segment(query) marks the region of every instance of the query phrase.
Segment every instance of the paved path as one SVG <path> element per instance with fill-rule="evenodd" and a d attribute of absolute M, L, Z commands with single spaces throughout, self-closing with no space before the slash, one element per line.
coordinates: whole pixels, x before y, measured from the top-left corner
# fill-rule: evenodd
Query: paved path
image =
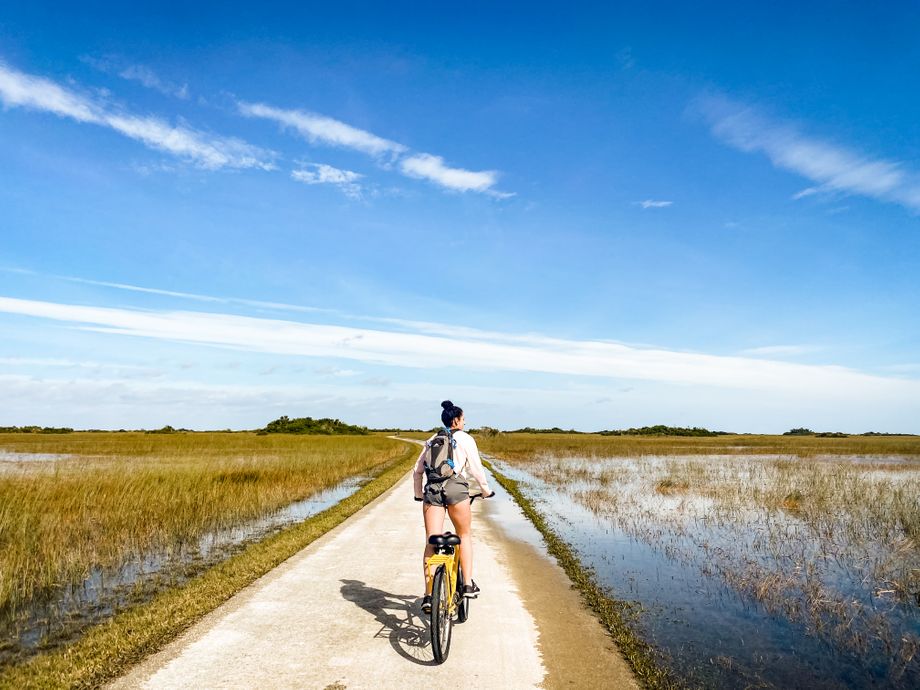
<path fill-rule="evenodd" d="M 449 659 L 442 665 L 433 664 L 426 618 L 418 610 L 422 588 L 421 551 L 425 539 L 419 504 L 413 501 L 410 474 L 390 491 L 211 613 L 178 639 L 115 683 L 113 687 L 187 688 L 245 687 L 350 688 L 463 688 L 596 687 L 636 687 L 633 678 L 595 620 L 584 612 L 558 567 L 524 543 L 509 544 L 509 539 L 489 519 L 490 506 L 477 502 L 474 508 L 476 578 L 485 592 L 473 603 L 470 621 L 455 627 Z M 539 571 L 525 597 L 520 597 L 516 583 L 533 574 Z M 559 631 L 559 611 L 547 611 L 547 603 L 562 610 L 567 629 Z M 549 633 L 561 639 L 545 639 Z M 548 669 L 544 657 L 553 660 Z"/>

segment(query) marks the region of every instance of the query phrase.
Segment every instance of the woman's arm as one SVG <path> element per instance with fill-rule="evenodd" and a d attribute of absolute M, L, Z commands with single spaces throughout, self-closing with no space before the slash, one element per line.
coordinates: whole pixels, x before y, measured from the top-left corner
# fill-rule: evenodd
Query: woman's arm
<path fill-rule="evenodd" d="M 424 455 L 427 449 L 428 448 L 424 447 L 420 453 L 413 471 L 414 487 L 414 495 L 416 499 L 423 499 L 424 495 L 422 485 L 422 480 L 424 473 Z"/>
<path fill-rule="evenodd" d="M 489 487 L 487 478 L 482 463 L 475 440 L 470 434 L 465 434 L 464 443 L 467 456 L 469 471 L 480 486 L 483 496 L 488 496 L 492 493 Z"/>

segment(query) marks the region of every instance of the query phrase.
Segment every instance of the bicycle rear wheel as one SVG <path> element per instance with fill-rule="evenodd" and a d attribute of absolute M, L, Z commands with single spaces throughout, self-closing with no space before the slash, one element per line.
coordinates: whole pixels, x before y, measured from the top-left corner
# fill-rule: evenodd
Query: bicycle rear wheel
<path fill-rule="evenodd" d="M 464 623 L 469 617 L 470 611 L 471 599 L 463 596 L 463 573 L 462 568 L 458 568 L 458 572 L 455 589 L 455 596 L 458 601 L 458 609 L 457 623 Z"/>
<path fill-rule="evenodd" d="M 450 614 L 449 585 L 445 568 L 442 564 L 437 570 L 434 576 L 432 586 L 432 604 L 430 625 L 432 648 L 435 662 L 439 664 L 444 662 L 448 656 L 451 640 L 452 622 Z"/>

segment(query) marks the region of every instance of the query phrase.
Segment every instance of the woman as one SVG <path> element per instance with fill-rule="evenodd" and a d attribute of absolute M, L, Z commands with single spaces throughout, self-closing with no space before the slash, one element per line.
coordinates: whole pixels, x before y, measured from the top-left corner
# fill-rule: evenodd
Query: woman
<path fill-rule="evenodd" d="M 454 474 L 444 481 L 429 481 L 422 489 L 422 479 L 426 474 L 426 460 L 430 455 L 427 447 L 421 451 L 414 470 L 414 483 L 415 499 L 423 502 L 423 515 L 426 533 L 426 546 L 423 558 L 423 570 L 425 560 L 433 554 L 435 548 L 427 542 L 429 536 L 443 533 L 445 513 L 449 515 L 457 535 L 461 538 L 460 563 L 464 578 L 462 592 L 465 597 L 475 598 L 481 590 L 473 580 L 473 546 L 471 528 L 471 503 L 469 495 L 469 484 L 463 473 L 467 468 L 480 486 L 483 497 L 490 497 L 495 495 L 490 491 L 475 441 L 464 429 L 465 420 L 463 410 L 449 401 L 442 402 L 441 421 L 456 443 L 453 449 Z M 431 612 L 431 596 L 426 593 L 421 607 L 426 614 Z M 428 575 L 426 571 L 425 576 L 426 592 Z"/>

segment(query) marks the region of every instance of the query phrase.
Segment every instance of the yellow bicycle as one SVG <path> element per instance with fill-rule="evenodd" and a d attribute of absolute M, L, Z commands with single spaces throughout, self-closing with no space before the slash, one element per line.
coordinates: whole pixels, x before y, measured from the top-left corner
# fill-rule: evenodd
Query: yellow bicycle
<path fill-rule="evenodd" d="M 450 648 L 453 620 L 463 624 L 468 618 L 470 613 L 471 599 L 462 595 L 463 575 L 460 563 L 460 537 L 448 531 L 439 535 L 431 535 L 428 541 L 435 549 L 435 553 L 426 560 L 426 574 L 427 592 L 431 597 L 430 630 L 432 648 L 435 662 L 439 664 L 446 660 Z M 471 498 L 471 503 L 477 498 L 481 498 L 483 494 L 473 494 Z"/>

